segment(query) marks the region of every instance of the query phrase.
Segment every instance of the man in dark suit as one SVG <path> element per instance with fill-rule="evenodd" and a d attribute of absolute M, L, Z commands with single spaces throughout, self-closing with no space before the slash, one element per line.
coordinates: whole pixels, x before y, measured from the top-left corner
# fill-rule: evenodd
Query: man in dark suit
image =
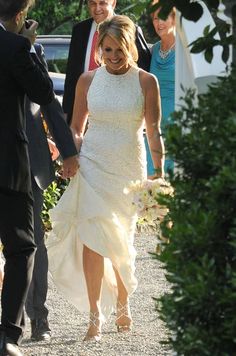
<path fill-rule="evenodd" d="M 116 0 L 88 0 L 88 6 L 91 17 L 90 18 L 75 25 L 73 29 L 67 66 L 63 102 L 63 109 L 67 116 L 68 123 L 70 123 L 72 117 L 76 83 L 82 73 L 90 69 L 90 60 L 93 38 L 97 25 L 98 24 L 114 15 L 114 11 L 116 4 Z M 147 44 L 144 38 L 140 27 L 137 27 L 136 36 L 136 43 L 139 55 L 138 66 L 143 69 L 149 71 L 151 55 Z"/>
<path fill-rule="evenodd" d="M 55 172 L 45 130 L 42 119 L 42 115 L 45 120 L 50 133 L 54 140 L 63 160 L 63 173 L 67 177 L 72 176 L 76 173 L 78 166 L 77 155 L 77 151 L 73 140 L 71 131 L 65 120 L 62 108 L 57 98 L 54 98 L 50 104 L 41 107 L 28 99 L 26 103 L 26 131 L 29 142 L 29 152 L 32 180 L 32 188 L 34 200 L 34 204 L 33 208 L 34 214 L 34 236 L 37 248 L 32 279 L 26 303 L 26 311 L 31 321 L 31 339 L 37 341 L 43 340 L 50 341 L 51 335 L 47 317 L 48 315 L 48 310 L 45 304 L 47 295 L 48 285 L 48 260 L 47 251 L 44 241 L 44 231 L 41 216 L 43 205 L 43 192 L 55 178 Z M 34 47 L 39 58 L 47 69 L 47 66 L 44 55 L 43 47 L 39 44 L 35 43 Z"/>
<path fill-rule="evenodd" d="M 28 142 L 25 129 L 24 98 L 26 93 L 32 101 L 42 104 L 48 104 L 53 98 L 52 84 L 47 73 L 34 55 L 30 53 L 31 45 L 34 41 L 37 24 L 33 20 L 30 27 L 27 31 L 24 26 L 24 21 L 32 0 L 0 0 L 0 138 L 0 162 L 1 166 L 0 173 L 0 236 L 3 246 L 3 253 L 6 261 L 5 266 L 5 273 L 2 290 L 1 299 L 2 312 L 0 330 L 0 355 L 22 355 L 17 346 L 22 336 L 24 320 L 23 315 L 23 310 L 32 274 L 34 256 L 36 247 L 33 238 L 33 205 L 31 189 L 31 181 L 28 154 Z M 23 36 L 17 34 L 23 29 Z"/>

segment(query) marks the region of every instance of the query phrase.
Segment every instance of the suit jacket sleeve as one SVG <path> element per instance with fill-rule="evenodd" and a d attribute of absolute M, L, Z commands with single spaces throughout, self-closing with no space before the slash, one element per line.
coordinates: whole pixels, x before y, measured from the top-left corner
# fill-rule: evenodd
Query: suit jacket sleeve
<path fill-rule="evenodd" d="M 46 105 L 41 105 L 40 109 L 48 126 L 50 132 L 63 159 L 73 156 L 77 154 L 77 152 L 72 135 L 72 133 L 64 118 L 64 113 L 62 109 L 61 105 L 56 97 L 48 104 Z M 42 45 L 35 45 L 35 49 L 40 61 L 47 71 L 47 64 L 45 58 L 44 50 Z"/>
<path fill-rule="evenodd" d="M 48 72 L 48 67 L 45 55 L 44 47 L 39 43 L 35 43 L 34 46 L 36 53 L 40 61 L 40 64 L 42 64 L 45 70 Z"/>
<path fill-rule="evenodd" d="M 70 116 L 72 115 L 74 98 L 75 94 L 75 89 L 78 78 L 79 72 L 82 73 L 83 69 L 78 67 L 82 67 L 81 59 L 77 60 L 79 55 L 80 57 L 82 54 L 80 50 L 79 28 L 78 27 L 74 27 L 73 29 L 70 46 L 68 59 L 67 66 L 65 82 L 64 90 L 63 103 L 63 108 L 64 112 Z"/>
<path fill-rule="evenodd" d="M 64 113 L 60 104 L 57 98 L 54 98 L 52 102 L 49 104 L 41 107 L 41 111 L 44 117 L 49 129 L 49 131 L 52 136 L 61 155 L 63 159 L 73 156 L 77 155 L 77 152 L 72 135 L 72 133 L 69 127 L 64 118 Z"/>
<path fill-rule="evenodd" d="M 146 41 L 143 35 L 141 28 L 138 26 L 137 25 L 136 34 L 136 44 L 138 51 L 139 56 L 138 63 L 137 63 L 139 67 L 149 72 L 151 59 L 151 54 Z"/>
<path fill-rule="evenodd" d="M 26 38 L 22 42 L 23 46 L 18 46 L 13 57 L 12 66 L 12 72 L 14 76 L 16 81 L 19 85 L 24 91 L 30 99 L 30 100 L 39 104 L 45 104 L 50 103 L 54 96 L 53 89 L 53 84 L 49 77 L 47 72 L 42 65 L 38 60 L 36 55 L 30 53 L 30 43 Z"/>
<path fill-rule="evenodd" d="M 74 100 L 75 94 L 75 90 L 77 82 L 80 76 L 84 71 L 84 67 L 87 48 L 88 40 L 93 20 L 94 19 L 90 18 L 81 22 L 80 22 L 74 26 L 71 39 L 69 54 L 68 58 L 63 99 L 63 109 L 66 114 L 68 119 L 68 123 L 70 123 L 72 117 Z"/>

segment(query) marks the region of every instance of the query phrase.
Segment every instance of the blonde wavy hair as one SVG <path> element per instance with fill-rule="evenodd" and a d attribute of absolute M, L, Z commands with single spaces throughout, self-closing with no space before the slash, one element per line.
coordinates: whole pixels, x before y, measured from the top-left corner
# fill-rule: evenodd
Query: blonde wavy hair
<path fill-rule="evenodd" d="M 112 17 L 112 18 L 101 23 L 98 28 L 99 35 L 96 47 L 95 58 L 96 62 L 103 65 L 103 60 L 101 54 L 101 48 L 104 40 L 107 35 L 117 42 L 128 61 L 129 64 L 132 65 L 137 66 L 138 54 L 137 48 L 135 43 L 136 35 L 136 27 L 132 20 L 128 17 L 124 15 L 116 15 Z"/>

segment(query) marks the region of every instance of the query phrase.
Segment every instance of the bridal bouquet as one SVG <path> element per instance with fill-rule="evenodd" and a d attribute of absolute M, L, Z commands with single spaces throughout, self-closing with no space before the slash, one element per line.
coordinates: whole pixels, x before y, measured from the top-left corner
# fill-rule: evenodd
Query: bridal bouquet
<path fill-rule="evenodd" d="M 170 183 L 166 181 L 162 178 L 158 178 L 154 180 L 137 181 L 133 182 L 132 181 L 129 187 L 125 188 L 124 193 L 127 194 L 133 193 L 133 197 L 132 204 L 136 207 L 139 219 L 139 223 L 146 226 L 156 226 L 159 222 L 163 220 L 168 211 L 167 207 L 158 203 L 158 198 L 164 195 L 168 195 L 172 196 L 174 192 L 173 188 Z"/>

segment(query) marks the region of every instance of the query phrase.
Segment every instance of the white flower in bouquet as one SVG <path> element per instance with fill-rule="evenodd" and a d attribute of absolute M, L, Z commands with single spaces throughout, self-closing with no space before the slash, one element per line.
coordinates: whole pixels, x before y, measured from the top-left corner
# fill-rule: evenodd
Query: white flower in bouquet
<path fill-rule="evenodd" d="M 173 189 L 169 182 L 162 178 L 158 178 L 154 180 L 136 181 L 130 183 L 130 186 L 125 188 L 124 193 L 127 194 L 133 194 L 132 204 L 136 207 L 139 218 L 139 222 L 144 225 L 153 226 L 159 221 L 160 222 L 168 212 L 167 207 L 158 203 L 158 197 L 162 195 L 173 195 Z"/>

